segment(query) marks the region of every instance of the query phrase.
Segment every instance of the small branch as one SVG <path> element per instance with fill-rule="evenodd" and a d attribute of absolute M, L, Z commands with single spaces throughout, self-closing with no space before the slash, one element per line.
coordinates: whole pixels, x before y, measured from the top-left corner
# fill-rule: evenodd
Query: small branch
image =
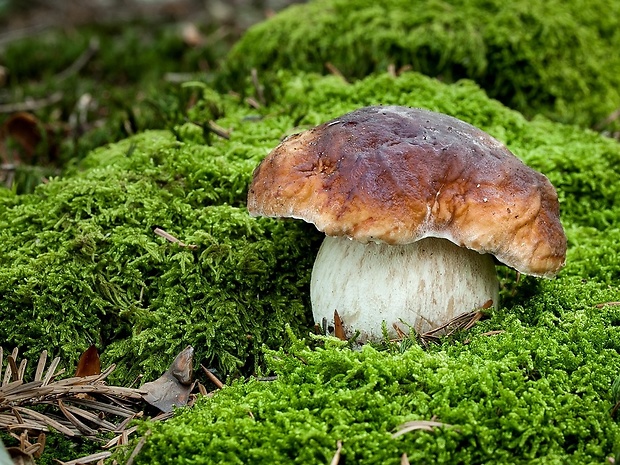
<path fill-rule="evenodd" d="M 169 241 L 169 242 L 177 244 L 182 247 L 186 247 L 190 249 L 195 249 L 198 247 L 195 245 L 188 245 L 184 243 L 178 239 L 167 232 L 160 228 L 155 228 L 153 231 L 155 234 Z"/>
<path fill-rule="evenodd" d="M 418 420 L 414 421 L 409 421 L 397 427 L 398 431 L 392 434 L 392 439 L 413 431 L 420 430 L 432 432 L 434 428 L 441 427 L 451 428 L 453 425 L 431 420 L 430 421 L 424 420 Z"/>
<path fill-rule="evenodd" d="M 209 379 L 218 389 L 223 389 L 224 385 L 213 373 L 201 364 L 201 366 L 205 373 Z"/>
<path fill-rule="evenodd" d="M 335 65 L 330 62 L 326 62 L 325 65 L 329 72 L 334 75 L 340 78 L 346 83 L 348 82 L 344 75 L 342 73 Z"/>
<path fill-rule="evenodd" d="M 10 113 L 34 111 L 58 103 L 63 97 L 63 92 L 54 92 L 53 94 L 41 99 L 33 99 L 22 102 L 12 103 L 0 105 L 0 113 Z"/>
<path fill-rule="evenodd" d="M 615 110 L 603 120 L 596 124 L 594 127 L 595 130 L 600 131 L 604 129 L 607 126 L 616 120 L 620 118 L 620 108 L 619 108 Z"/>
<path fill-rule="evenodd" d="M 229 140 L 230 138 L 230 133 L 220 126 L 216 124 L 216 123 L 210 120 L 207 126 L 208 130 L 212 132 L 218 136 L 224 139 Z"/>
<path fill-rule="evenodd" d="M 611 301 L 613 302 L 608 302 L 596 304 L 595 307 L 601 309 L 599 308 L 603 308 L 606 306 L 620 306 L 620 302 L 616 301 Z"/>
<path fill-rule="evenodd" d="M 145 436 L 141 437 L 137 444 L 135 448 L 132 452 L 126 463 L 126 465 L 132 465 L 135 459 L 135 458 L 141 450 L 144 445 L 145 445 L 147 436 L 151 433 L 151 430 L 148 430 L 145 434 Z"/>
<path fill-rule="evenodd" d="M 251 97 L 247 97 L 245 100 L 247 104 L 256 109 L 260 109 L 261 107 L 260 103 L 253 98 Z"/>
<path fill-rule="evenodd" d="M 266 103 L 265 101 L 263 88 L 260 84 L 256 68 L 252 68 L 251 73 L 251 79 L 256 91 L 256 94 L 258 101 L 261 105 L 265 105 Z"/>
<path fill-rule="evenodd" d="M 392 77 L 397 77 L 396 70 L 394 63 L 389 63 L 387 69 L 387 73 Z"/>
<path fill-rule="evenodd" d="M 87 48 L 70 66 L 63 71 L 57 74 L 54 78 L 58 81 L 62 81 L 73 75 L 78 73 L 92 58 L 99 50 L 99 41 L 96 37 L 92 37 Z"/>
<path fill-rule="evenodd" d="M 57 461 L 63 465 L 74 465 L 85 464 L 95 462 L 109 458 L 112 454 L 112 452 L 106 452 L 101 452 L 69 461 L 67 462 L 63 462 Z"/>
<path fill-rule="evenodd" d="M 330 463 L 330 465 L 338 465 L 339 463 L 340 458 L 342 449 L 342 441 L 338 439 L 337 444 L 337 449 Z"/>

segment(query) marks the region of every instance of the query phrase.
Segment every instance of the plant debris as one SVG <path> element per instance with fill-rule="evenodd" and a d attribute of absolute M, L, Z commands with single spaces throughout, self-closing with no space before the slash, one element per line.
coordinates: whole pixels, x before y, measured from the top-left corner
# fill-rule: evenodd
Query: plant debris
<path fill-rule="evenodd" d="M 347 339 L 343 325 L 342 319 L 341 318 L 337 311 L 338 310 L 334 310 L 334 336 L 341 340 L 346 341 Z"/>
<path fill-rule="evenodd" d="M 467 313 L 461 314 L 442 325 L 434 329 L 421 334 L 419 337 L 422 344 L 426 346 L 430 343 L 439 343 L 441 337 L 446 337 L 452 335 L 458 331 L 471 329 L 477 322 L 485 316 L 484 310 L 491 308 L 493 301 L 488 299 L 480 308 Z"/>
<path fill-rule="evenodd" d="M 338 439 L 337 444 L 337 449 L 330 463 L 330 465 L 338 465 L 340 460 L 342 448 L 342 441 Z"/>
<path fill-rule="evenodd" d="M 104 442 L 103 449 L 128 444 L 130 435 L 137 430 L 137 426 L 127 427 L 132 420 L 144 417 L 144 402 L 156 407 L 163 412 L 153 417 L 153 422 L 171 418 L 173 407 L 188 405 L 190 394 L 197 382 L 193 381 L 193 347 L 189 346 L 179 353 L 170 367 L 158 380 L 145 384 L 139 389 L 108 385 L 106 380 L 115 369 L 113 364 L 101 373 L 99 355 L 95 346 L 90 346 L 81 356 L 74 376 L 66 379 L 57 379 L 66 371 L 58 368 L 60 357 L 54 358 L 46 369 L 48 355 L 46 350 L 40 354 L 33 381 L 28 382 L 24 378 L 26 371 L 27 359 L 18 360 L 18 348 L 6 357 L 6 368 L 2 372 L 4 352 L 0 346 L 0 429 L 6 430 L 18 442 L 17 446 L 7 448 L 10 454 L 25 464 L 34 462 L 42 453 L 46 443 L 46 433 L 55 431 L 69 438 L 82 437 L 97 441 L 103 441 L 100 435 L 104 433 L 113 433 L 117 436 Z M 66 462 L 58 462 L 65 465 L 98 462 L 111 456 L 110 452 L 105 451 Z M 219 388 L 224 385 L 211 372 L 202 366 L 210 380 Z M 203 394 L 207 394 L 206 389 L 201 385 Z"/>
<path fill-rule="evenodd" d="M 182 352 L 178 354 L 174 361 L 166 372 L 159 378 L 152 382 L 148 382 L 142 385 L 141 390 L 146 393 L 143 397 L 145 401 L 154 406 L 165 413 L 172 412 L 175 407 L 184 406 L 188 404 L 189 396 L 194 387 L 193 376 L 193 358 L 194 350 L 192 346 L 187 346 Z"/>
<path fill-rule="evenodd" d="M 420 430 L 432 432 L 435 428 L 442 427 L 452 427 L 452 425 L 440 422 L 433 420 L 417 420 L 411 421 L 398 426 L 396 432 L 392 434 L 392 438 L 396 438 L 409 432 Z"/>
<path fill-rule="evenodd" d="M 135 401 L 142 399 L 143 390 L 113 386 L 108 385 L 105 380 L 114 370 L 116 366 L 112 365 L 102 373 L 86 376 L 78 376 L 60 380 L 56 379 L 64 370 L 56 371 L 60 358 L 54 358 L 44 376 L 43 371 L 47 358 L 47 352 L 41 353 L 34 380 L 29 382 L 24 379 L 27 360 L 23 358 L 18 367 L 17 362 L 18 349 L 16 349 L 7 358 L 7 364 L 0 389 L 0 427 L 10 432 L 25 432 L 29 433 L 49 432 L 51 428 L 69 437 L 80 436 L 95 438 L 97 434 L 105 432 L 121 432 L 120 422 L 114 420 L 116 416 L 123 419 L 135 417 L 137 410 Z M 2 361 L 3 351 L 0 347 L 0 364 Z M 25 442 L 29 439 L 26 435 Z"/>

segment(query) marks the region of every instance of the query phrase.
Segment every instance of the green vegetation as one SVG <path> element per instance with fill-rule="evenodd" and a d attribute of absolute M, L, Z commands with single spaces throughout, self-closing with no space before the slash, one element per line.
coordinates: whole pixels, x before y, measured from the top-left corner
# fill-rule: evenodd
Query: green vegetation
<path fill-rule="evenodd" d="M 348 78 L 361 78 L 373 72 L 385 72 L 390 64 L 397 70 L 405 66 L 448 83 L 467 77 L 477 82 L 488 94 L 529 117 L 541 112 L 554 120 L 588 126 L 597 125 L 620 106 L 620 57 L 616 52 L 620 47 L 620 3 L 608 0 L 554 0 L 545 2 L 488 0 L 418 0 L 414 2 L 403 0 L 313 0 L 307 4 L 293 6 L 250 29 L 228 55 L 226 80 L 247 78 L 251 68 L 257 68 L 260 75 L 282 69 L 327 73 L 326 63 L 330 63 Z"/>
<path fill-rule="evenodd" d="M 140 426 L 148 438 L 135 463 L 329 463 L 342 440 L 341 463 L 399 463 L 404 452 L 412 463 L 601 463 L 620 454 L 620 427 L 612 410 L 619 398 L 620 352 L 620 264 L 620 143 L 592 131 L 551 120 L 592 127 L 620 106 L 619 4 L 606 0 L 506 4 L 497 0 L 403 1 L 318 0 L 286 10 L 248 32 L 228 57 L 224 74 L 212 75 L 225 45 L 186 47 L 176 31 L 134 28 L 59 31 L 9 45 L 1 54 L 0 63 L 10 71 L 3 99 L 18 102 L 62 92 L 62 99 L 35 111 L 39 122 L 54 134 L 31 158 L 20 160 L 25 173 L 11 189 L 0 189 L 0 340 L 33 362 L 44 348 L 71 372 L 83 350 L 95 343 L 105 364 L 118 363 L 114 381 L 125 386 L 142 374 L 144 382 L 160 375 L 184 346 L 194 345 L 196 362 L 216 369 L 230 385 L 166 422 Z M 309 335 L 312 329 L 308 287 L 312 263 L 323 235 L 302 221 L 250 218 L 244 204 L 253 169 L 282 138 L 359 107 L 374 104 L 394 104 L 427 108 L 456 116 L 493 134 L 531 167 L 544 173 L 557 188 L 569 244 L 567 265 L 557 280 L 517 279 L 513 271 L 500 266 L 503 305 L 471 329 L 424 348 L 412 339 L 352 350 L 347 343 Z M 50 435 L 44 463 L 93 450 L 92 445 Z M 392 437 L 398 426 L 409 421 L 434 419 L 447 426 Z M 162 81 L 163 73 L 188 71 L 197 80 L 180 84 Z M 100 46 L 80 70 L 70 70 L 94 38 Z M 328 61 L 352 81 L 321 75 Z M 387 66 L 412 66 L 417 72 L 386 73 Z M 158 227 L 183 242 L 175 243 L 155 234 Z M 96 104 L 80 108 L 80 99 L 90 93 Z M 271 383 L 256 379 L 262 374 L 278 375 Z M 132 451 L 128 448 L 117 453 L 121 463 Z M 258 69 L 258 81 L 251 82 L 250 69 Z M 83 123 L 66 127 L 81 114 Z"/>
<path fill-rule="evenodd" d="M 575 307 L 575 300 L 556 288 L 559 304 L 547 309 L 537 297 L 537 325 L 526 324 L 515 314 L 497 314 L 468 335 L 469 343 L 461 341 L 426 350 L 414 345 L 401 353 L 397 344 L 385 353 L 367 346 L 355 352 L 332 340 L 314 351 L 298 341 L 289 351 L 271 353 L 271 365 L 279 379 L 271 383 L 256 381 L 238 382 L 165 423 L 144 425 L 142 430 L 152 429 L 145 447 L 135 463 L 317 464 L 330 462 L 339 439 L 344 443 L 340 463 L 373 464 L 399 464 L 404 452 L 412 463 L 546 463 L 602 463 L 615 449 L 620 439 L 620 427 L 610 415 L 609 387 L 620 369 L 618 324 L 620 313 L 616 307 L 602 310 Z M 406 421 L 434 419 L 449 425 L 430 432 L 414 430 L 395 439 L 391 435 Z M 482 331 L 504 329 L 504 334 L 485 336 Z M 595 287 L 581 286 L 580 291 L 595 291 Z M 560 307 L 566 304 L 573 307 L 568 311 Z"/>
<path fill-rule="evenodd" d="M 0 205 L 0 311 L 4 317 L 0 337 L 26 349 L 31 358 L 45 347 L 71 362 L 93 341 L 103 350 L 104 363 L 119 362 L 119 382 L 129 382 L 138 372 L 155 378 L 185 344 L 195 345 L 197 360 L 230 375 L 273 370 L 280 376 L 276 383 L 239 382 L 171 422 L 156 427 L 141 456 L 142 463 L 202 460 L 206 463 L 323 461 L 335 451 L 335 440 L 344 440 L 343 454 L 356 463 L 397 463 L 403 451 L 411 458 L 472 463 L 495 458 L 497 462 L 549 457 L 557 462 L 590 463 L 611 454 L 619 431 L 609 413 L 614 402 L 610 390 L 619 368 L 617 327 L 620 317 L 617 307 L 595 308 L 596 303 L 618 300 L 618 231 L 620 143 L 592 132 L 538 118 L 532 121 L 488 98 L 472 81 L 448 85 L 415 73 L 377 75 L 349 84 L 336 77 L 279 73 L 266 87 L 272 103 L 256 111 L 235 95 L 221 96 L 199 82 L 184 86 L 186 91 L 200 92 L 201 97 L 187 113 L 188 121 L 214 121 L 231 133 L 228 141 L 193 123 L 174 126 L 173 131 L 149 131 L 91 153 L 82 164 L 26 195 L 3 194 Z M 514 274 L 503 269 L 504 308 L 470 332 L 425 351 L 408 341 L 381 351 L 369 348 L 359 352 L 333 347 L 312 351 L 299 342 L 264 366 L 263 347 L 277 349 L 287 342 L 283 329 L 290 324 L 293 339 L 309 332 L 308 277 L 321 235 L 301 221 L 250 218 L 243 205 L 252 170 L 282 136 L 319 123 L 357 107 L 379 103 L 421 106 L 451 114 L 491 132 L 534 168 L 546 173 L 558 189 L 569 242 L 568 265 L 556 281 L 526 279 L 517 284 Z M 431 433 L 413 431 L 394 441 L 389 433 L 403 421 L 433 418 L 456 426 Z M 162 228 L 195 249 L 168 242 L 152 233 L 154 227 Z M 492 338 L 482 334 L 493 329 L 505 332 Z"/>
<path fill-rule="evenodd" d="M 92 154 L 89 170 L 39 186 L 34 194 L 5 199 L 0 209 L 0 294 L 0 311 L 4 317 L 0 338 L 27 349 L 31 359 L 43 349 L 51 350 L 71 367 L 81 353 L 91 342 L 103 349 L 106 362 L 120 363 L 118 374 L 126 383 L 142 372 L 149 380 L 159 375 L 186 344 L 195 345 L 200 359 L 226 373 L 234 373 L 248 363 L 248 358 L 258 356 L 263 343 L 277 348 L 285 324 L 291 322 L 307 327 L 307 284 L 311 260 L 312 236 L 302 224 L 288 229 L 284 223 L 250 218 L 241 206 L 254 160 L 244 161 L 240 158 L 261 149 L 244 141 L 206 146 L 179 143 L 167 132 L 147 132 L 112 147 Z M 195 249 L 167 242 L 153 233 L 155 226 L 164 229 Z M 239 159 L 229 161 L 223 151 L 240 152 Z"/>
<path fill-rule="evenodd" d="M 196 75 L 205 78 L 228 47 L 225 41 L 193 46 L 184 43 L 179 25 L 164 25 L 157 27 L 151 24 L 130 24 L 69 28 L 65 30 L 51 29 L 34 37 L 13 41 L 0 48 L 0 64 L 6 71 L 5 83 L 0 78 L 0 102 L 7 102 L 0 113 L 0 160 L 16 165 L 12 184 L 19 193 L 29 192 L 46 177 L 58 175 L 68 163 L 82 159 L 89 151 L 107 143 L 117 141 L 145 130 L 166 127 L 171 119 L 178 116 L 178 106 L 187 102 L 177 94 L 176 86 L 166 74 L 179 75 L 187 80 Z M 10 108 L 20 109 L 25 105 L 25 109 L 36 118 L 38 130 L 6 130 L 5 126 L 12 116 Z M 19 145 L 19 135 L 36 146 L 31 150 Z M 44 134 L 42 142 L 36 143 L 39 133 Z M 7 148 L 2 147 L 6 138 Z"/>

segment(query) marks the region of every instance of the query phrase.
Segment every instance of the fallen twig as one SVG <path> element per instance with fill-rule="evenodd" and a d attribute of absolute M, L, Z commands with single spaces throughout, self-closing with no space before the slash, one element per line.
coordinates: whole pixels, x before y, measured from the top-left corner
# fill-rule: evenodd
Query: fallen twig
<path fill-rule="evenodd" d="M 398 431 L 392 434 L 392 439 L 413 431 L 420 430 L 432 432 L 434 428 L 443 427 L 451 428 L 452 425 L 432 420 L 416 420 L 414 421 L 407 422 L 397 427 Z"/>
<path fill-rule="evenodd" d="M 454 318 L 442 325 L 436 328 L 419 335 L 422 341 L 433 341 L 437 340 L 439 336 L 449 336 L 462 329 L 465 330 L 469 329 L 484 316 L 484 311 L 492 306 L 493 300 L 489 300 L 479 308 L 471 312 L 462 314 Z"/>
<path fill-rule="evenodd" d="M 400 328 L 396 322 L 395 321 L 392 325 L 394 330 L 396 331 L 397 336 L 395 339 L 395 341 L 399 341 L 405 339 L 409 338 L 408 337 L 407 333 L 406 333 Z"/>
<path fill-rule="evenodd" d="M 340 458 L 342 449 L 342 441 L 338 439 L 337 444 L 337 449 L 330 463 L 330 465 L 338 465 L 339 463 Z"/>
<path fill-rule="evenodd" d="M 155 234 L 169 241 L 169 242 L 177 244 L 182 247 L 186 247 L 190 249 L 195 249 L 198 247 L 195 245 L 188 245 L 184 243 L 172 235 L 160 228 L 155 228 L 153 231 Z"/>
<path fill-rule="evenodd" d="M 106 370 L 99 374 L 55 380 L 64 370 L 57 370 L 59 358 L 53 359 L 44 375 L 44 367 L 47 360 L 47 352 L 43 351 L 39 358 L 34 381 L 26 382 L 24 378 L 26 359 L 16 364 L 17 350 L 13 350 L 12 354 L 7 357 L 7 362 L 0 391 L 0 428 L 10 431 L 19 431 L 30 432 L 35 431 L 46 432 L 51 428 L 69 437 L 79 436 L 94 437 L 99 433 L 117 431 L 119 426 L 100 415 L 106 413 L 124 418 L 135 416 L 135 410 L 94 400 L 94 396 L 126 402 L 141 399 L 144 393 L 142 390 L 106 385 L 105 380 L 115 368 L 113 364 Z M 40 405 L 51 407 L 41 412 L 31 407 Z M 3 352 L 0 347 L 0 369 Z"/>
<path fill-rule="evenodd" d="M 253 98 L 251 97 L 247 97 L 245 100 L 249 105 L 256 109 L 260 109 L 261 107 L 260 103 Z"/>
<path fill-rule="evenodd" d="M 346 78 L 342 73 L 335 65 L 328 61 L 328 62 L 325 63 L 325 67 L 327 68 L 330 73 L 342 79 L 345 83 L 348 82 Z"/>
<path fill-rule="evenodd" d="M 218 389 L 223 389 L 224 385 L 213 373 L 201 364 L 201 368 L 202 368 L 209 379 Z"/>
<path fill-rule="evenodd" d="M 251 73 L 251 79 L 254 87 L 256 91 L 256 96 L 258 100 L 259 103 L 264 106 L 266 102 L 265 101 L 263 88 L 260 83 L 258 79 L 258 74 L 256 68 L 252 68 Z"/>
<path fill-rule="evenodd" d="M 229 140 L 230 138 L 230 133 L 225 129 L 218 125 L 214 122 L 212 121 L 208 121 L 207 125 L 207 129 L 223 139 Z"/>
<path fill-rule="evenodd" d="M 104 451 L 87 456 L 76 459 L 67 462 L 57 461 L 62 465 L 74 465 L 85 464 L 95 462 L 109 458 L 112 454 L 112 452 Z"/>
<path fill-rule="evenodd" d="M 600 309 L 606 306 L 620 306 L 620 302 L 616 301 L 610 301 L 612 302 L 607 302 L 596 304 L 595 307 Z"/>
<path fill-rule="evenodd" d="M 615 110 L 609 115 L 604 119 L 595 125 L 594 128 L 597 132 L 602 130 L 607 126 L 616 120 L 620 118 L 620 108 L 619 108 Z"/>
<path fill-rule="evenodd" d="M 141 450 L 145 443 L 146 443 L 146 439 L 149 434 L 150 436 L 151 430 L 147 430 L 147 431 L 143 437 L 141 437 L 136 446 L 132 452 L 126 463 L 126 465 L 132 465 L 135 458 Z"/>
<path fill-rule="evenodd" d="M 23 102 L 11 103 L 0 105 L 0 113 L 10 113 L 34 111 L 54 104 L 60 101 L 63 97 L 63 93 L 59 91 L 41 99 L 30 99 Z"/>
<path fill-rule="evenodd" d="M 91 59 L 99 50 L 99 40 L 94 36 L 89 42 L 87 49 L 67 68 L 56 75 L 55 78 L 58 82 L 66 79 L 71 76 L 78 73 Z"/>

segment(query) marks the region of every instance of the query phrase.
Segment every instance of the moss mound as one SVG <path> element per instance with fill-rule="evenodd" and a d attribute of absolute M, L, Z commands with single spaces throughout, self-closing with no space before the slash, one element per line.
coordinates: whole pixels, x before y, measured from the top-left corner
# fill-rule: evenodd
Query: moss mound
<path fill-rule="evenodd" d="M 0 310 L 3 322 L 0 328 L 0 340 L 27 350 L 26 356 L 35 359 L 43 348 L 61 356 L 69 369 L 75 367 L 76 358 L 92 342 L 104 352 L 104 361 L 121 365 L 115 375 L 127 383 L 141 372 L 148 379 L 158 376 L 187 343 L 196 346 L 198 359 L 229 375 L 245 368 L 251 372 L 262 346 L 279 347 L 285 323 L 297 328 L 310 326 L 307 309 L 308 280 L 317 233 L 308 225 L 250 218 L 243 207 L 249 177 L 255 164 L 278 140 L 263 127 L 261 142 L 254 140 L 252 122 L 243 122 L 237 114 L 238 127 L 230 142 L 216 141 L 210 146 L 177 141 L 171 133 L 151 131 L 92 153 L 85 163 L 87 169 L 38 187 L 34 194 L 15 196 L 5 192 L 0 205 Z M 193 247 L 182 247 L 153 234 L 157 226 Z M 178 130 L 191 140 L 194 128 L 186 127 Z"/>
<path fill-rule="evenodd" d="M 299 343 L 289 352 L 272 353 L 272 366 L 279 377 L 274 383 L 251 381 L 236 383 L 166 423 L 148 426 L 153 431 L 135 463 L 300 463 L 329 463 L 339 440 L 343 445 L 340 463 L 398 464 L 405 453 L 411 463 L 601 463 L 613 453 L 620 436 L 620 428 L 609 412 L 612 403 L 608 391 L 620 368 L 618 323 L 620 316 L 618 308 L 562 310 L 558 307 L 541 311 L 537 326 L 526 325 L 514 315 L 502 315 L 478 328 L 468 344 L 461 343 L 425 351 L 416 345 L 400 354 L 396 347 L 384 353 L 367 346 L 358 352 L 333 346 L 336 342 L 327 342 L 327 347 L 311 350 Z M 405 422 L 432 419 L 448 425 L 431 432 L 416 430 L 395 438 L 391 435 Z M 502 328 L 506 333 L 493 336 L 480 335 L 482 330 Z M 563 303 L 574 305 L 576 301 L 562 295 Z"/>
<path fill-rule="evenodd" d="M 384 0 L 380 2 L 368 0 L 315 0 L 307 4 L 290 7 L 270 19 L 251 28 L 232 50 L 227 61 L 229 72 L 226 80 L 249 77 L 251 67 L 262 71 L 284 69 L 327 73 L 326 63 L 331 63 L 348 78 L 361 78 L 373 72 L 384 72 L 390 64 L 396 67 L 410 66 L 417 71 L 451 83 L 463 78 L 473 79 L 493 97 L 529 116 L 542 113 L 558 121 L 590 126 L 599 123 L 620 106 L 620 58 L 616 52 L 620 47 L 620 4 L 608 1 L 556 0 L 544 2 L 488 0 L 452 0 L 445 2 L 430 0 Z"/>
<path fill-rule="evenodd" d="M 437 462 L 526 461 L 547 458 L 588 464 L 612 454 L 619 431 L 609 412 L 616 399 L 609 391 L 619 369 L 617 326 L 620 319 L 617 307 L 596 308 L 594 304 L 617 300 L 620 202 L 620 144 L 595 133 L 537 118 L 532 121 L 490 99 L 471 81 L 448 85 L 415 73 L 374 75 L 350 85 L 335 77 L 279 74 L 269 90 L 275 102 L 257 112 L 237 96 L 218 96 L 207 88 L 189 116 L 195 121 L 214 119 L 231 133 L 228 141 L 189 123 L 173 131 L 148 132 L 91 153 L 81 168 L 37 188 L 33 194 L 17 196 L 5 191 L 0 197 L 0 339 L 26 349 L 32 359 L 44 348 L 63 356 L 70 368 L 81 351 L 94 341 L 103 351 L 104 363 L 118 362 L 120 382 L 129 382 L 139 372 L 152 379 L 165 369 L 175 353 L 188 343 L 196 347 L 198 360 L 228 373 L 264 371 L 263 346 L 275 349 L 285 344 L 284 328 L 290 324 L 292 335 L 306 334 L 311 324 L 307 297 L 309 273 L 321 235 L 302 222 L 249 218 L 243 204 L 252 169 L 284 135 L 309 127 L 360 106 L 382 103 L 425 107 L 453 115 L 482 128 L 504 142 L 529 165 L 545 173 L 558 189 L 570 247 L 567 267 L 556 281 L 523 280 L 517 286 L 514 276 L 506 271 L 504 308 L 472 332 L 426 352 L 408 343 L 384 353 L 368 348 L 359 353 L 333 347 L 312 351 L 297 345 L 270 366 L 280 375 L 276 383 L 240 382 L 169 423 L 156 427 L 141 456 L 143 463 L 218 462 L 323 462 L 333 454 L 336 440 L 344 440 L 343 454 L 354 463 L 397 463 L 402 452 L 412 459 L 433 457 Z M 392 440 L 391 431 L 403 421 L 433 418 L 455 426 L 430 433 L 417 431 Z M 161 227 L 195 249 L 168 242 L 152 233 L 154 227 Z M 492 338 L 482 334 L 497 329 L 505 332 Z"/>
<path fill-rule="evenodd" d="M 280 75 L 280 85 L 272 89 L 278 104 L 271 107 L 271 115 L 286 111 L 298 126 L 285 132 L 311 126 L 356 107 L 377 103 L 421 106 L 449 113 L 480 126 L 508 144 L 528 164 L 548 175 L 559 191 L 569 242 L 568 265 L 556 281 L 526 279 L 516 286 L 500 311 L 468 333 L 456 335 L 450 343 L 423 350 L 410 340 L 382 351 L 367 347 L 358 353 L 330 340 L 314 350 L 298 340 L 291 349 L 270 353 L 270 368 L 279 376 L 276 382 L 239 381 L 165 424 L 144 426 L 152 431 L 137 463 L 327 463 L 335 453 L 337 440 L 344 442 L 341 460 L 354 463 L 399 463 L 404 452 L 412 463 L 430 461 L 440 463 L 594 463 L 615 455 L 620 429 L 610 412 L 619 395 L 611 389 L 620 369 L 618 329 L 620 310 L 614 306 L 596 307 L 600 303 L 620 300 L 617 286 L 618 214 L 620 144 L 594 133 L 536 118 L 533 122 L 491 100 L 471 82 L 447 85 L 411 72 L 396 79 L 387 75 L 373 76 L 349 85 L 334 77 Z M 414 431 L 393 439 L 392 434 L 405 421 L 434 419 L 453 426 L 429 431 Z M 513 276 L 503 282 L 514 288 Z"/>
<path fill-rule="evenodd" d="M 277 102 L 257 113 L 235 96 L 220 97 L 205 88 L 203 100 L 193 108 L 193 120 L 210 120 L 214 106 L 218 106 L 218 124 L 231 130 L 230 141 L 216 137 L 191 124 L 175 128 L 177 137 L 166 131 L 145 133 L 91 153 L 81 169 L 41 186 L 32 194 L 17 196 L 5 191 L 0 200 L 0 310 L 3 316 L 0 339 L 26 349 L 32 359 L 44 348 L 64 357 L 70 367 L 80 352 L 93 342 L 103 349 L 106 362 L 121 363 L 120 377 L 127 381 L 138 372 L 152 378 L 164 369 L 175 354 L 187 344 L 196 346 L 198 359 L 229 373 L 257 368 L 262 345 L 280 347 L 284 325 L 291 324 L 296 335 L 309 329 L 308 282 L 312 262 L 321 235 L 303 222 L 249 218 L 244 207 L 247 186 L 253 169 L 283 135 L 312 126 L 357 107 L 378 103 L 420 106 L 451 114 L 482 128 L 502 140 L 532 167 L 546 174 L 558 189 L 569 242 L 568 264 L 562 275 L 614 286 L 620 274 L 615 258 L 620 252 L 618 228 L 620 190 L 617 169 L 620 163 L 620 144 L 590 132 L 536 118 L 532 123 L 487 97 L 476 85 L 466 81 L 449 86 L 411 72 L 396 78 L 381 74 L 349 85 L 334 77 L 296 76 L 281 74 L 271 90 Z M 195 249 L 171 243 L 153 234 L 154 227 L 162 228 Z M 538 293 L 536 280 L 526 280 L 519 290 Z M 507 287 L 515 279 L 508 272 Z"/>

